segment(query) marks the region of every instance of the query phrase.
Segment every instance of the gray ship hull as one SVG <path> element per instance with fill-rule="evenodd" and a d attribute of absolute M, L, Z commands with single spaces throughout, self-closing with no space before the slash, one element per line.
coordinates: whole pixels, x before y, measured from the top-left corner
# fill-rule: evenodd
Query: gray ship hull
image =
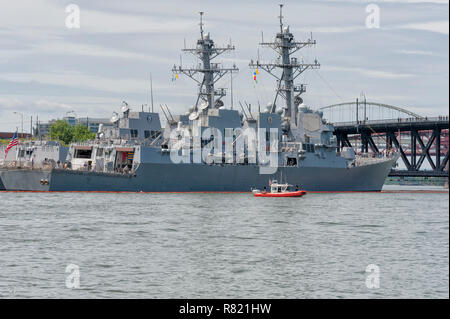
<path fill-rule="evenodd" d="M 288 183 L 301 185 L 306 191 L 380 191 L 396 159 L 394 158 L 379 163 L 349 168 L 297 167 L 281 167 L 275 175 L 260 175 L 258 166 L 242 165 L 226 165 L 162 164 L 151 163 L 147 164 L 141 164 L 134 175 L 124 175 L 64 170 L 11 170 L 0 172 L 6 190 L 47 191 L 100 191 L 153 192 L 249 192 L 251 188 L 262 188 L 268 185 L 269 179 L 280 179 L 281 174 Z"/>

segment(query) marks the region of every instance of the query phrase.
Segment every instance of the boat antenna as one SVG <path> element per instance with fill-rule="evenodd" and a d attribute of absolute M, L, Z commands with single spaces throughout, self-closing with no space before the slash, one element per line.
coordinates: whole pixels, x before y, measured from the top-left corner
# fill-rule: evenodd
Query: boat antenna
<path fill-rule="evenodd" d="M 280 17 L 279 15 L 280 23 L 280 31 L 282 34 L 283 30 L 283 17 L 282 12 L 283 4 L 278 5 L 280 6 Z"/>
<path fill-rule="evenodd" d="M 175 121 L 172 115 L 168 106 L 166 105 L 168 104 L 165 104 L 166 110 L 167 108 L 168 113 L 170 116 L 173 122 L 174 121 Z"/>
<path fill-rule="evenodd" d="M 243 113 L 246 119 L 248 120 L 249 118 L 247 115 L 241 102 L 239 100 L 239 106 L 240 104 Z"/>
<path fill-rule="evenodd" d="M 200 24 L 200 29 L 201 39 L 203 39 L 203 23 L 202 18 L 204 13 L 202 10 L 200 13 L 199 11 L 200 17 L 200 21 L 199 26 Z"/>
<path fill-rule="evenodd" d="M 230 82 L 231 94 L 231 110 L 233 110 L 233 76 L 232 72 L 230 72 L 231 84 Z M 235 68 L 235 64 L 233 67 Z"/>
<path fill-rule="evenodd" d="M 151 97 L 151 109 L 152 113 L 154 112 L 154 108 L 153 93 L 152 79 L 152 75 L 150 72 L 150 81 Z"/>
<path fill-rule="evenodd" d="M 162 105 L 160 103 L 160 107 L 168 123 L 170 123 L 170 121 Z"/>
<path fill-rule="evenodd" d="M 251 105 L 249 105 L 245 100 L 244 102 L 247 108 L 249 115 L 251 119 L 254 119 L 252 114 L 251 111 Z"/>

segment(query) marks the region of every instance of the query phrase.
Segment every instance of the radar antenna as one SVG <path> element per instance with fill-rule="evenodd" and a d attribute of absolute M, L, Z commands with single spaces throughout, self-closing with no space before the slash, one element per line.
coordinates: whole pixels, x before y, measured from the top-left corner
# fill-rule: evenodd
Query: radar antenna
<path fill-rule="evenodd" d="M 201 62 L 197 67 L 191 68 L 185 68 L 180 64 L 178 67 L 174 65 L 172 72 L 176 75 L 180 73 L 185 75 L 194 80 L 199 85 L 199 91 L 197 101 L 195 105 L 195 110 L 198 111 L 199 100 L 206 102 L 208 108 L 216 108 L 215 97 L 216 95 L 220 99 L 226 95 L 226 90 L 224 89 L 215 90 L 215 83 L 221 79 L 225 75 L 229 73 L 237 72 L 238 70 L 235 65 L 231 68 L 222 68 L 219 63 L 211 63 L 212 60 L 224 52 L 233 50 L 236 48 L 230 44 L 225 47 L 216 47 L 209 33 L 204 34 L 203 12 L 200 12 L 200 38 L 197 42 L 196 48 L 191 49 L 185 48 L 181 51 L 191 53 L 199 58 Z M 203 74 L 203 81 L 197 78 L 199 74 Z"/>
<path fill-rule="evenodd" d="M 293 81 L 301 74 L 308 69 L 315 69 L 321 67 L 317 60 L 312 63 L 307 63 L 299 62 L 297 58 L 291 57 L 294 53 L 303 48 L 315 45 L 316 41 L 311 38 L 305 41 L 296 42 L 293 35 L 289 30 L 289 27 L 284 27 L 282 11 L 284 5 L 280 4 L 280 14 L 279 18 L 280 24 L 280 32 L 277 33 L 275 41 L 271 42 L 260 42 L 261 46 L 269 47 L 279 54 L 279 58 L 273 63 L 263 63 L 258 60 L 250 62 L 249 66 L 254 69 L 260 68 L 267 72 L 271 75 L 276 78 L 278 84 L 274 101 L 270 109 L 271 114 L 275 112 L 277 96 L 279 95 L 284 98 L 286 102 L 284 116 L 290 119 L 291 123 L 296 124 L 297 110 L 296 101 L 300 101 L 300 95 L 306 91 L 306 87 L 303 84 L 296 86 Z M 283 70 L 280 77 L 275 72 L 276 68 Z"/>

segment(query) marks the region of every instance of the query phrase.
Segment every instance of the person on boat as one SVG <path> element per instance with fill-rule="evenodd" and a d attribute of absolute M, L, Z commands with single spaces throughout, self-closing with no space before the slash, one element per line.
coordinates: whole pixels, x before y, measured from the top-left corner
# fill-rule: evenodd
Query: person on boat
<path fill-rule="evenodd" d="M 267 191 L 266 185 L 265 187 L 264 185 L 263 193 L 266 193 Z"/>
<path fill-rule="evenodd" d="M 295 191 L 298 191 L 299 189 L 298 184 L 297 186 L 296 184 Z"/>

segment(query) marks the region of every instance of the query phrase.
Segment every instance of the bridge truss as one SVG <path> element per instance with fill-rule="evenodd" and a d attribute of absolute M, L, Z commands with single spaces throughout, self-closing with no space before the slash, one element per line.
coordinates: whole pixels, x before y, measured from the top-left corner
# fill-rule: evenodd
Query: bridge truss
<path fill-rule="evenodd" d="M 449 155 L 449 121 L 448 116 L 443 116 L 431 118 L 421 116 L 404 108 L 394 106 L 386 104 L 365 101 L 361 102 L 357 101 L 331 105 L 321 108 L 324 113 L 329 112 L 324 117 L 328 119 L 331 114 L 337 110 L 342 113 L 342 108 L 351 111 L 350 122 L 348 115 L 345 122 L 333 122 L 339 151 L 344 147 L 353 147 L 357 153 L 372 153 L 377 154 L 394 148 L 398 150 L 406 170 L 393 170 L 390 176 L 425 176 L 448 177 Z M 373 117 L 373 108 L 378 108 L 378 115 L 383 113 L 381 109 L 388 110 L 388 118 Z M 428 170 L 424 167 L 425 161 L 429 166 Z"/>

